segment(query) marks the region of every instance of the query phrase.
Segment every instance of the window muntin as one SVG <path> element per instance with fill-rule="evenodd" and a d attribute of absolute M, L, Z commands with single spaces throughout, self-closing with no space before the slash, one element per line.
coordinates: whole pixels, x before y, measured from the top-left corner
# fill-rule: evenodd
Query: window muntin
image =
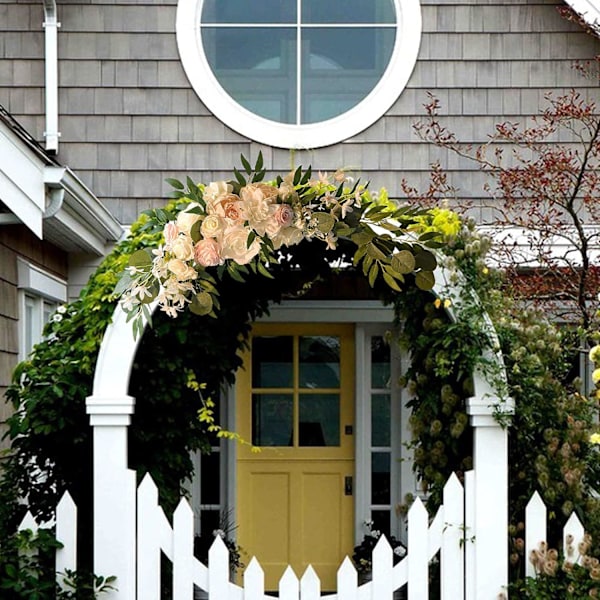
<path fill-rule="evenodd" d="M 177 40 L 184 68 L 191 83 L 201 99 L 218 118 L 238 132 L 257 141 L 278 147 L 297 148 L 325 146 L 351 137 L 376 121 L 396 100 L 407 82 L 416 61 L 420 41 L 421 21 L 419 0 L 331 0 L 324 3 L 317 0 L 270 0 L 253 5 L 251 11 L 243 0 L 179 0 L 177 19 Z"/>

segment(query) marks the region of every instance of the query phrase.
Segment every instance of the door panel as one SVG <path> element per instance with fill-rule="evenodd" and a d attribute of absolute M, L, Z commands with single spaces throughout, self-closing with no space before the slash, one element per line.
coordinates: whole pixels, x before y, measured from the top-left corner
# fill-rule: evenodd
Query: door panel
<path fill-rule="evenodd" d="M 243 369 L 238 373 L 236 393 L 237 429 L 243 438 L 263 446 L 258 454 L 245 444 L 238 448 L 237 473 L 238 541 L 248 555 L 257 557 L 265 571 L 266 590 L 275 590 L 286 566 L 290 564 L 299 577 L 310 563 L 321 579 L 323 590 L 335 590 L 336 572 L 344 557 L 351 554 L 354 540 L 353 521 L 353 496 L 346 491 L 346 479 L 354 476 L 354 334 L 352 325 L 262 324 L 255 327 L 250 345 L 256 350 L 254 362 L 251 352 L 246 353 Z"/>

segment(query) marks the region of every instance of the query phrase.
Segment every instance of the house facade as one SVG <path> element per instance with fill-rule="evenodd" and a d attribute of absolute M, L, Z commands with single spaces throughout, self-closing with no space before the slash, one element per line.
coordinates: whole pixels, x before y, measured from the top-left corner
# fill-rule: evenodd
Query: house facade
<path fill-rule="evenodd" d="M 9 373 L 28 348 L 23 314 L 48 314 L 85 280 L 85 274 L 143 209 L 161 206 L 170 190 L 167 177 L 208 182 L 230 177 L 242 154 L 253 162 L 261 151 L 269 178 L 300 165 L 330 172 L 343 168 L 397 199 L 403 197 L 402 180 L 425 189 L 432 163 L 440 159 L 460 195 L 473 201 L 475 217 L 485 221 L 484 175 L 468 162 L 443 154 L 418 138 L 411 127 L 422 115 L 429 91 L 441 100 L 441 114 L 463 142 L 483 142 L 499 121 L 521 121 L 541 110 L 546 92 L 561 93 L 574 86 L 593 98 L 598 84 L 577 74 L 572 63 L 600 54 L 600 42 L 556 10 L 569 4 L 591 25 L 600 17 L 593 0 L 392 0 L 340 2 L 263 0 L 249 12 L 246 2 L 215 0 L 39 2 L 0 0 L 0 103 L 7 113 L 0 122 L 0 150 L 6 182 L 22 178 L 37 189 L 23 194 L 25 183 L 0 187 L 0 279 L 1 287 L 0 390 L 8 384 Z M 391 384 L 403 370 L 402 358 L 383 343 L 393 315 L 378 302 L 358 297 L 284 304 L 255 330 L 245 373 L 222 398 L 222 420 L 251 441 L 268 449 L 259 456 L 223 446 L 197 459 L 198 475 L 191 487 L 198 532 L 216 529 L 221 513 L 233 507 L 241 542 L 276 574 L 283 564 L 319 563 L 333 577 L 340 559 L 363 534 L 362 521 L 372 518 L 383 531 L 401 536 L 403 523 L 395 509 L 406 493 L 417 491 L 407 452 L 408 414 L 402 392 Z M 47 289 L 36 309 L 28 298 L 39 278 Z M 36 180 L 11 159 L 23 156 L 20 162 L 33 163 Z M 66 197 L 56 213 L 52 207 L 62 189 Z M 67 220 L 75 210 L 85 224 Z M 278 536 L 264 534 L 275 523 Z M 296 540 L 299 531 L 312 534 Z"/>

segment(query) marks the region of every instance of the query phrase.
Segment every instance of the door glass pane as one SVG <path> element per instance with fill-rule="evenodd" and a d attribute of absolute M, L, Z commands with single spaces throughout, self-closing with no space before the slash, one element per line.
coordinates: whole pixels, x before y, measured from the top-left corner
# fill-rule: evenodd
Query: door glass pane
<path fill-rule="evenodd" d="M 293 384 L 293 336 L 276 336 L 274 337 L 254 337 L 252 341 L 252 387 L 257 388 L 290 388 Z"/>
<path fill-rule="evenodd" d="M 354 23 L 395 23 L 395 12 L 392 0 L 302 0 L 302 18 L 304 23 L 346 23 L 350 20 Z"/>
<path fill-rule="evenodd" d="M 390 388 L 391 367 L 390 348 L 382 336 L 373 336 L 371 340 L 371 388 Z"/>
<path fill-rule="evenodd" d="M 293 446 L 293 398 L 291 394 L 253 394 L 252 401 L 252 443 L 257 446 Z"/>
<path fill-rule="evenodd" d="M 221 28 L 207 27 L 203 29 L 202 41 L 206 57 L 215 75 L 223 89 L 241 105 L 265 118 L 274 119 L 274 112 L 278 113 L 278 121 L 288 123 L 296 123 L 296 30 L 291 28 L 241 28 L 225 27 Z"/>
<path fill-rule="evenodd" d="M 202 13 L 202 21 L 206 23 L 287 23 L 292 24 L 296 22 L 296 0 L 261 0 L 250 5 L 247 0 L 205 0 Z"/>
<path fill-rule="evenodd" d="M 340 401 L 339 394 L 305 394 L 300 396 L 299 403 L 299 446 L 340 446 Z"/>
<path fill-rule="evenodd" d="M 374 452 L 371 457 L 372 475 L 372 504 L 389 504 L 391 496 L 390 491 L 391 480 L 390 479 L 390 452 Z"/>
<path fill-rule="evenodd" d="M 395 33 L 393 28 L 334 28 L 325 27 L 304 29 L 302 33 L 302 71 L 301 75 L 302 123 L 311 123 L 335 117 L 361 102 L 378 83 L 388 65 L 394 43 Z M 334 107 L 336 99 L 342 108 Z M 336 85 L 330 85 L 333 77 Z"/>
<path fill-rule="evenodd" d="M 201 504 L 220 504 L 220 453 L 214 452 L 210 454 L 203 454 L 201 457 L 201 466 L 200 470 L 201 476 L 201 487 L 200 491 L 201 499 Z"/>
<path fill-rule="evenodd" d="M 333 336 L 318 336 L 314 337 L 300 337 L 300 356 L 299 375 L 301 388 L 338 388 L 340 384 L 340 338 Z"/>
<path fill-rule="evenodd" d="M 371 442 L 372 446 L 385 447 L 389 447 L 391 443 L 391 415 L 390 396 L 386 394 L 375 394 L 372 396 L 371 411 Z"/>

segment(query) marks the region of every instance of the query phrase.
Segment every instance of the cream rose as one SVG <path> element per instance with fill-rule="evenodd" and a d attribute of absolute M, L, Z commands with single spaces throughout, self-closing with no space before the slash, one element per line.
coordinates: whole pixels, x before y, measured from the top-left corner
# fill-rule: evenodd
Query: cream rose
<path fill-rule="evenodd" d="M 187 211 L 200 205 L 197 203 L 193 203 L 188 206 L 186 210 L 179 213 L 176 220 L 176 224 L 180 232 L 183 232 L 189 235 L 192 225 L 200 219 L 200 215 L 188 212 Z"/>
<path fill-rule="evenodd" d="M 171 259 L 167 264 L 168 270 L 174 274 L 179 281 L 184 281 L 198 278 L 196 270 L 185 262 L 179 259 Z"/>
<path fill-rule="evenodd" d="M 247 243 L 249 234 L 248 230 L 242 227 L 237 227 L 226 231 L 223 241 L 222 257 L 226 259 L 231 259 L 240 264 L 246 264 L 256 256 L 260 249 L 260 242 L 256 238 L 249 247 Z"/>
<path fill-rule="evenodd" d="M 219 246 L 217 242 L 214 238 L 208 238 L 199 241 L 194 248 L 194 256 L 197 263 L 204 267 L 220 265 L 222 261 L 221 259 Z"/>
<path fill-rule="evenodd" d="M 201 233 L 204 238 L 212 238 L 216 237 L 222 233 L 224 228 L 223 219 L 219 215 L 215 214 L 208 214 L 204 219 L 201 226 Z"/>
<path fill-rule="evenodd" d="M 194 249 L 192 239 L 187 235 L 180 235 L 171 243 L 171 251 L 177 260 L 178 259 L 184 261 L 191 260 L 194 255 Z"/>

